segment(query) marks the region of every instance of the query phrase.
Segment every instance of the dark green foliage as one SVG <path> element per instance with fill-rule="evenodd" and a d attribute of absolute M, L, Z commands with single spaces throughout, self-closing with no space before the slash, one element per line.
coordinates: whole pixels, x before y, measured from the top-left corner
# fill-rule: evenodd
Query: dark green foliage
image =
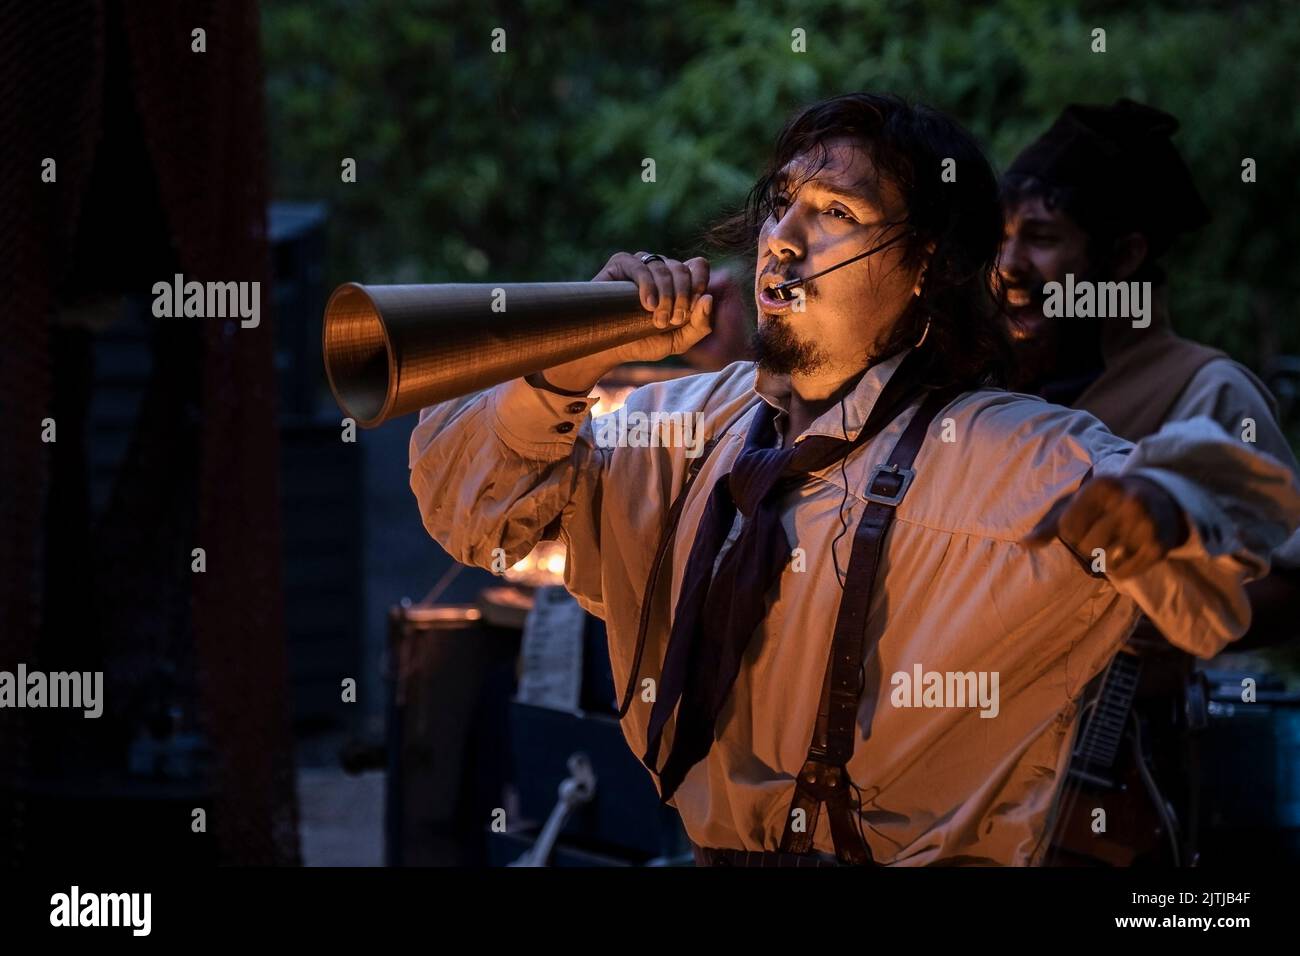
<path fill-rule="evenodd" d="M 1300 222 L 1292 213 L 1295 177 L 1300 171 L 1300 6 L 1289 2 L 1058 3 L 1015 0 L 991 8 L 955 0 L 857 0 L 845 3 L 684 2 L 455 4 L 416 0 L 276 0 L 266 6 L 263 23 L 276 193 L 280 198 L 325 198 L 334 205 L 335 246 L 327 281 L 496 281 L 589 278 L 614 250 L 646 248 L 685 257 L 704 222 L 747 190 L 781 122 L 802 103 L 861 87 L 892 91 L 945 108 L 977 133 L 1001 168 L 1070 101 L 1107 101 L 1124 94 L 1172 112 L 1184 122 L 1178 139 L 1216 221 L 1170 256 L 1171 298 L 1178 328 L 1257 364 L 1278 350 L 1300 353 L 1300 333 L 1292 316 L 1300 279 L 1294 265 Z M 342 184 L 339 162 L 350 155 L 358 162 L 358 183 Z M 1258 163 L 1258 183 L 1241 183 L 1241 160 L 1248 155 Z M 507 30 L 507 52 L 491 53 L 491 30 Z M 1091 52 L 1093 27 L 1106 29 L 1107 53 Z M 807 53 L 791 52 L 793 29 L 806 30 Z M 657 183 L 641 182 L 644 157 L 656 162 Z"/>

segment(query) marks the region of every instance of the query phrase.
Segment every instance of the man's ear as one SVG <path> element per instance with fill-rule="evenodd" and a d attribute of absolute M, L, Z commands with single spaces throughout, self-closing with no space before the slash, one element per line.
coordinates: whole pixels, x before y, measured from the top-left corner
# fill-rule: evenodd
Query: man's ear
<path fill-rule="evenodd" d="M 919 296 L 921 291 L 925 276 L 929 263 L 929 259 L 936 247 L 935 241 L 931 240 L 925 245 L 925 256 L 922 261 L 915 286 L 913 292 L 914 296 Z"/>
<path fill-rule="evenodd" d="M 1147 238 L 1141 233 L 1135 232 L 1119 237 L 1113 244 L 1111 257 L 1113 278 L 1121 281 L 1136 273 L 1146 260 L 1149 249 Z"/>

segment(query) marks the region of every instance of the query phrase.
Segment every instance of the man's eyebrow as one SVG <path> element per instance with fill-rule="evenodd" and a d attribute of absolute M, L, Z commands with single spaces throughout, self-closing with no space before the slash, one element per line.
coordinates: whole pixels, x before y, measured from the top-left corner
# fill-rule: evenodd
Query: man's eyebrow
<path fill-rule="evenodd" d="M 801 184 L 823 195 L 876 206 L 880 205 L 878 193 L 869 182 L 863 182 L 855 188 L 848 188 L 826 180 L 820 177 L 814 176 Z M 793 177 L 787 172 L 782 172 L 776 177 L 775 184 L 778 189 L 788 188 Z"/>

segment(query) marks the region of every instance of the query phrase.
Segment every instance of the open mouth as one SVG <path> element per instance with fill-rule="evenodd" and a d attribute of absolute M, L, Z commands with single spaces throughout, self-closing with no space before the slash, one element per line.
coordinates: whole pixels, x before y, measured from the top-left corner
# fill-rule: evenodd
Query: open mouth
<path fill-rule="evenodd" d="M 796 303 L 795 298 L 783 299 L 776 298 L 776 291 L 763 290 L 758 297 L 759 306 L 762 311 L 772 314 L 782 314 L 792 312 Z"/>
<path fill-rule="evenodd" d="M 1034 297 L 1029 289 L 1011 287 L 1006 289 L 1006 299 L 1009 306 L 1018 309 L 1025 308 L 1033 304 Z"/>
<path fill-rule="evenodd" d="M 1008 311 L 1028 316 L 1041 316 L 1046 296 L 1044 283 L 1035 281 L 1027 282 L 1008 283 L 1003 280 L 1002 289 Z"/>
<path fill-rule="evenodd" d="M 762 286 L 757 297 L 760 309 L 765 312 L 778 314 L 790 312 L 801 297 L 799 287 L 785 288 L 778 287 L 783 283 L 789 280 L 777 275 L 766 276 L 762 281 Z"/>

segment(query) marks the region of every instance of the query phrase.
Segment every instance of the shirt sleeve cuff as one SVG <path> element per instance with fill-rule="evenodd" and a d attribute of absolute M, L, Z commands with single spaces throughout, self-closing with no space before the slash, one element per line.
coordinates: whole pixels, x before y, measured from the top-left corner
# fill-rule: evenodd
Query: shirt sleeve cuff
<path fill-rule="evenodd" d="M 1179 474 L 1160 468 L 1143 467 L 1131 470 L 1128 474 L 1147 478 L 1161 487 L 1172 497 L 1186 516 L 1189 532 L 1187 539 L 1168 554 L 1168 558 L 1192 558 L 1206 555 L 1215 556 L 1237 553 L 1240 548 L 1231 519 L 1210 495 L 1196 484 Z"/>
<path fill-rule="evenodd" d="M 555 460 L 569 453 L 590 407 L 598 401 L 598 396 L 592 395 L 581 397 L 562 395 L 550 390 L 535 387 L 520 377 L 490 389 L 488 403 L 496 433 L 504 443 L 522 457 Z"/>

